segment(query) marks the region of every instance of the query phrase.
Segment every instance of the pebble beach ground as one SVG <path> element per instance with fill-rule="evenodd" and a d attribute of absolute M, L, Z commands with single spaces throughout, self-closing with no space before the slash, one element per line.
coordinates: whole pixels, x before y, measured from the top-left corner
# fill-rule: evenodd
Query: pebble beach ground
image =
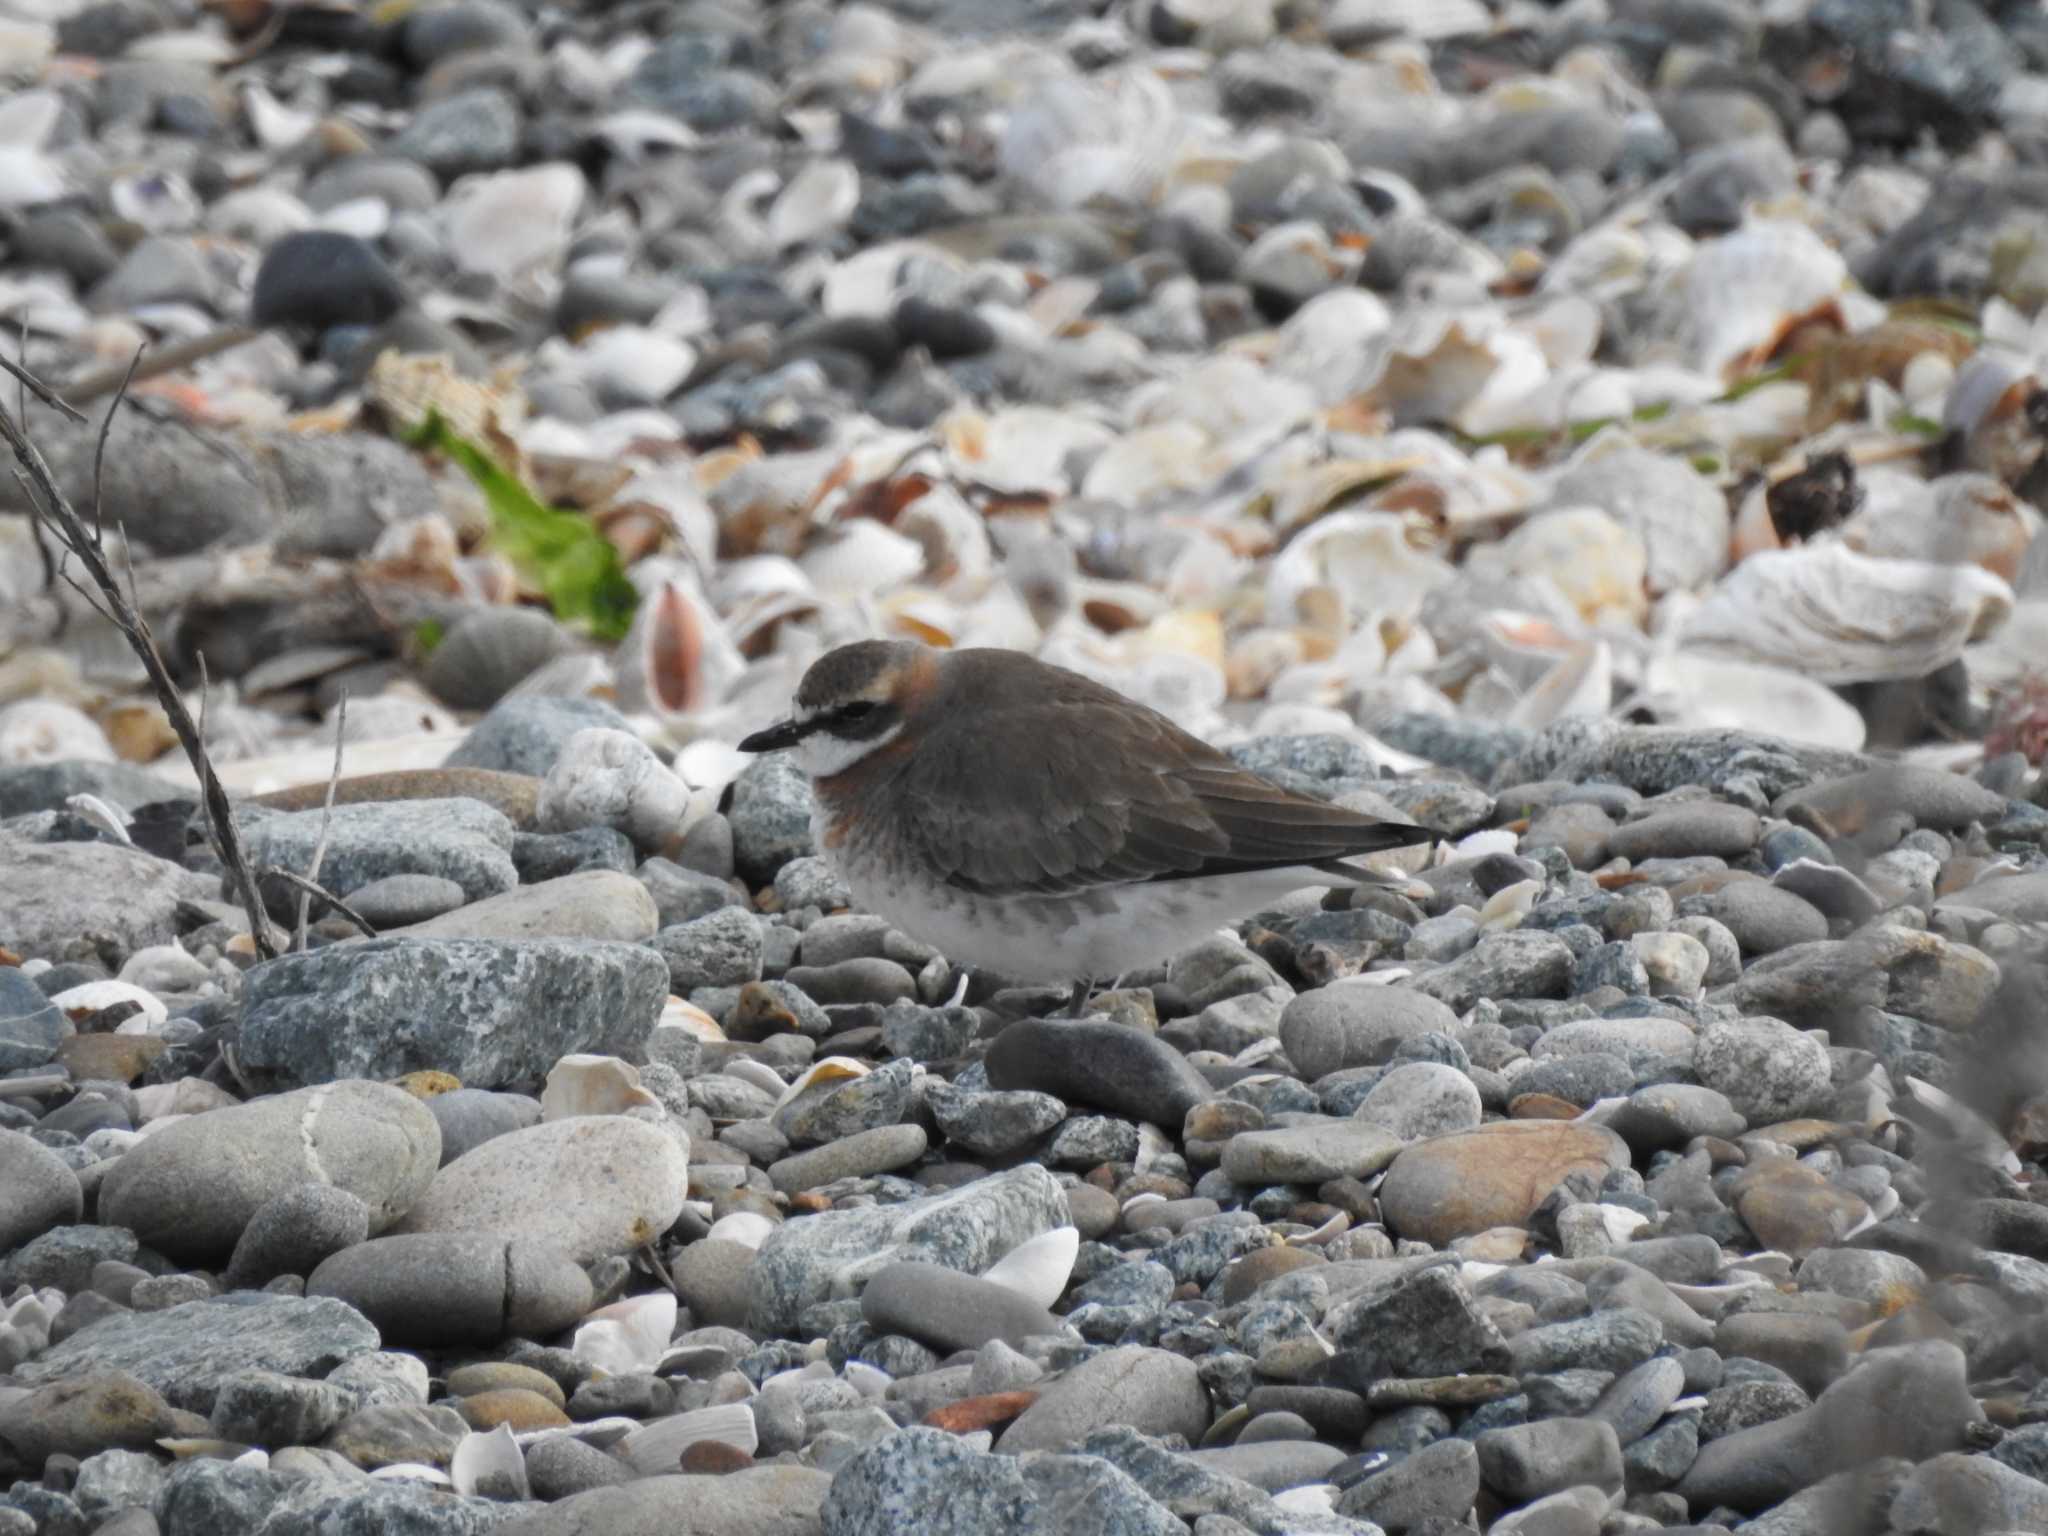
<path fill-rule="evenodd" d="M 1991 0 L 931 0 L 593 5 L 15 0 L 0 15 L 0 315 L 15 355 L 84 411 L 8 403 L 104 538 L 208 736 L 272 930 L 262 957 L 167 717 L 122 638 L 62 578 L 21 483 L 0 486 L 0 1536 L 1423 1536 L 1735 1531 L 1757 1536 L 2048 1534 L 2047 557 L 2034 555 L 2048 398 L 2048 19 Z M 1090 999 L 977 974 L 849 903 L 791 762 L 737 754 L 824 649 L 871 634 L 1024 649 L 1117 686 L 1289 787 L 1432 828 L 1386 887 L 1304 892 Z M 148 359 L 246 323 L 254 333 L 158 372 Z M 141 344 L 150 348 L 94 462 L 101 415 Z"/>

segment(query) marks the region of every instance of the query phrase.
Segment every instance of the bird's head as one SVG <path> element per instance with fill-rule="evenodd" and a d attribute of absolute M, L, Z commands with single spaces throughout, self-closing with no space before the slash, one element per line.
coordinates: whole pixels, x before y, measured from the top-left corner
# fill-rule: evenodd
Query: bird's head
<path fill-rule="evenodd" d="M 844 645 L 824 655 L 808 669 L 798 688 L 791 718 L 746 737 L 738 744 L 741 751 L 753 753 L 794 749 L 799 764 L 814 779 L 829 778 L 897 739 L 915 708 L 934 686 L 938 659 L 930 649 L 911 642 L 871 640 Z"/>

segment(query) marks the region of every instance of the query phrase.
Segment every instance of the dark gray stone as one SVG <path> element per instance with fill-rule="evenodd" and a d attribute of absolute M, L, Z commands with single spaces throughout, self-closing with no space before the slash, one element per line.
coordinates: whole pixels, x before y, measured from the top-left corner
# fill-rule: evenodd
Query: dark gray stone
<path fill-rule="evenodd" d="M 590 1278 L 568 1253 L 535 1240 L 478 1233 L 400 1233 L 361 1243 L 326 1260 L 306 1279 L 307 1296 L 330 1296 L 346 1302 L 370 1320 L 387 1342 L 406 1344 L 494 1343 L 510 1334 L 543 1338 L 570 1326 L 592 1307 Z"/>
<path fill-rule="evenodd" d="M 1361 1391 L 1380 1378 L 1449 1375 L 1479 1370 L 1485 1357 L 1504 1343 L 1498 1329 L 1478 1308 L 1453 1267 L 1437 1266 L 1420 1271 L 1379 1294 L 1338 1305 L 1325 1320 L 1325 1333 L 1340 1352 L 1333 1366 L 1339 1379 Z"/>
<path fill-rule="evenodd" d="M 259 1289 L 280 1275 L 308 1276 L 324 1259 L 369 1237 L 371 1210 L 362 1198 L 347 1190 L 308 1182 L 284 1190 L 257 1207 L 237 1241 L 223 1281 L 229 1289 Z"/>
<path fill-rule="evenodd" d="M 541 1103 L 532 1096 L 465 1087 L 431 1098 L 426 1103 L 440 1127 L 442 1139 L 441 1162 L 444 1166 L 495 1137 L 540 1123 Z"/>
<path fill-rule="evenodd" d="M 792 859 L 814 853 L 810 821 L 813 797 L 808 778 L 787 754 L 769 754 L 750 763 L 733 785 L 731 802 L 726 814 L 731 824 L 737 869 L 751 888 L 770 885 L 777 870 Z"/>
<path fill-rule="evenodd" d="M 53 1228 L 78 1222 L 83 1210 L 83 1193 L 77 1176 L 60 1156 L 23 1133 L 0 1129 L 0 1255 L 16 1249 Z"/>
<path fill-rule="evenodd" d="M 255 278 L 250 305 L 251 322 L 258 327 L 301 326 L 318 331 L 337 325 L 376 326 L 394 314 L 406 301 L 398 278 L 374 247 L 356 236 L 328 230 L 307 229 L 291 232 L 276 240 L 266 251 Z"/>
<path fill-rule="evenodd" d="M 976 1349 L 996 1338 L 1014 1346 L 1035 1335 L 1057 1334 L 1063 1325 L 1052 1314 L 1003 1286 L 930 1263 L 910 1262 L 886 1265 L 872 1276 L 861 1297 L 861 1316 L 879 1332 L 909 1335 L 945 1352 Z"/>
<path fill-rule="evenodd" d="M 677 926 L 663 928 L 656 933 L 651 945 L 667 965 L 670 990 L 685 997 L 698 988 L 738 986 L 762 978 L 763 938 L 760 920 L 740 906 L 729 905 Z"/>
<path fill-rule="evenodd" d="M 1072 1105 L 1081 1104 L 1177 1130 L 1193 1107 L 1215 1096 L 1208 1082 L 1173 1047 L 1154 1035 L 1104 1020 L 1062 1021 L 1026 1019 L 1009 1024 L 996 1038 L 985 1059 L 990 1086 L 999 1089 L 1034 1089 Z"/>

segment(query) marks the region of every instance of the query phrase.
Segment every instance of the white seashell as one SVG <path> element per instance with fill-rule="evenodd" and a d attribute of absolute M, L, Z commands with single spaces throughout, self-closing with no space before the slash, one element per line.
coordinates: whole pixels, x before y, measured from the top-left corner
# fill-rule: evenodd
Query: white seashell
<path fill-rule="evenodd" d="M 448 248 L 464 269 L 508 280 L 560 260 L 587 190 L 583 174 L 573 165 L 549 162 L 513 171 L 463 178 L 451 191 L 441 210 L 448 232 Z"/>
<path fill-rule="evenodd" d="M 699 1441 L 714 1440 L 733 1445 L 750 1455 L 758 1449 L 758 1435 L 753 1410 L 743 1402 L 703 1408 L 651 1421 L 618 1442 L 618 1452 L 642 1476 L 673 1472 L 684 1450 Z"/>
<path fill-rule="evenodd" d="M 1605 716 L 1613 702 L 1613 654 L 1605 641 L 1592 641 L 1577 647 L 1554 666 L 1535 687 L 1518 700 L 1508 719 L 1509 725 L 1537 730 L 1561 718 Z"/>
<path fill-rule="evenodd" d="M 585 381 L 609 404 L 655 405 L 677 390 L 697 363 L 697 350 L 686 342 L 645 326 L 614 324 L 595 331 L 575 348 L 576 363 Z"/>
<path fill-rule="evenodd" d="M 1868 729 L 1860 712 L 1834 691 L 1802 673 L 1781 667 L 1763 666 L 1695 652 L 1681 651 L 1657 656 L 1647 666 L 1638 700 L 1656 710 L 1659 720 L 1672 725 L 1734 728 L 1847 751 L 1861 751 Z"/>
<path fill-rule="evenodd" d="M 935 429 L 949 445 L 952 472 L 961 480 L 981 483 L 1000 493 L 1019 496 L 1035 494 L 1064 495 L 1071 489 L 1069 459 L 1102 451 L 1114 440 L 1109 429 L 1072 411 L 1027 405 L 1004 409 L 986 418 L 954 412 L 937 423 Z"/>
<path fill-rule="evenodd" d="M 1841 321 L 1850 283 L 1847 262 L 1810 227 L 1785 220 L 1756 220 L 1723 237 L 1702 243 L 1683 279 L 1673 287 L 1673 300 L 1681 317 L 1681 342 L 1692 365 L 1713 377 L 1732 380 L 1759 367 L 1796 325 L 1807 319 L 1831 315 Z"/>
<path fill-rule="evenodd" d="M 1482 857 L 1497 853 L 1512 855 L 1518 851 L 1519 841 L 1517 834 L 1507 828 L 1490 828 L 1469 834 L 1455 844 L 1451 851 L 1451 858 L 1458 860 Z"/>
<path fill-rule="evenodd" d="M 1581 616 L 1593 624 L 1614 617 L 1636 626 L 1647 609 L 1647 553 L 1641 536 L 1603 510 L 1592 507 L 1570 507 L 1542 513 L 1520 527 L 1502 543 L 1497 552 L 1502 564 L 1518 575 L 1545 580 Z"/>
<path fill-rule="evenodd" d="M 621 1059 L 605 1055 L 578 1053 L 561 1057 L 548 1074 L 541 1098 L 543 1122 L 584 1116 L 621 1114 L 634 1107 L 662 1107 L 659 1099 L 640 1085 L 638 1069 Z"/>
<path fill-rule="evenodd" d="M 812 160 L 784 187 L 771 206 L 766 218 L 766 232 L 777 251 L 811 243 L 833 234 L 846 223 L 859 203 L 861 186 L 859 173 L 849 161 L 836 159 Z"/>
<path fill-rule="evenodd" d="M 1079 208 L 1099 198 L 1131 205 L 1149 200 L 1172 167 L 1184 134 L 1169 86 L 1155 69 L 1125 65 L 1088 78 L 1068 74 L 1044 80 L 1020 100 L 1005 122 L 997 160 L 1002 173 L 1032 189 L 1045 203 L 1062 208 Z"/>
<path fill-rule="evenodd" d="M 126 817 L 98 797 L 88 793 L 80 793 L 66 797 L 65 804 L 67 808 L 92 823 L 124 845 L 133 845 L 128 833 Z"/>
<path fill-rule="evenodd" d="M 396 1463 L 379 1466 L 368 1473 L 371 1478 L 388 1481 L 419 1482 L 438 1487 L 452 1487 L 452 1480 L 448 1473 L 425 1463 Z"/>
<path fill-rule="evenodd" d="M 919 576 L 925 568 L 925 549 L 915 540 L 871 518 L 855 518 L 834 526 L 811 545 L 797 563 L 816 591 L 826 596 L 868 596 L 885 592 Z"/>
<path fill-rule="evenodd" d="M 449 1480 L 455 1491 L 461 1495 L 490 1498 L 502 1502 L 520 1502 L 532 1496 L 524 1461 L 510 1424 L 502 1423 L 489 1433 L 469 1432 L 459 1441 L 450 1461 Z"/>
<path fill-rule="evenodd" d="M 781 1091 L 776 1107 L 780 1109 L 816 1083 L 850 1079 L 867 1075 L 871 1069 L 865 1064 L 851 1058 L 840 1056 L 830 1056 L 819 1060 Z M 743 1064 L 760 1065 L 745 1058 L 737 1058 L 725 1068 L 729 1075 L 739 1075 L 732 1072 L 733 1067 Z"/>
<path fill-rule="evenodd" d="M 267 1450 L 260 1448 L 250 1448 L 232 1459 L 231 1465 L 262 1470 L 267 1470 L 270 1464 L 270 1457 Z"/>
<path fill-rule="evenodd" d="M 767 1093 L 781 1097 L 787 1091 L 783 1079 L 769 1066 L 750 1057 L 735 1056 L 720 1068 L 723 1074 L 745 1082 Z"/>
<path fill-rule="evenodd" d="M 619 695 L 631 708 L 647 710 L 669 727 L 721 700 L 745 670 L 745 661 L 714 611 L 700 593 L 692 576 L 663 579 L 645 594 L 617 658 Z"/>
<path fill-rule="evenodd" d="M 1872 473 L 1863 477 L 1869 493 L 1863 506 L 1840 528 L 1841 542 L 1863 554 L 1948 564 L 1967 562 L 1978 564 L 2008 582 L 2015 582 L 2040 518 L 2009 489 L 1988 475 L 1969 473 L 1950 475 L 1930 483 Z M 1893 495 L 1879 497 L 1875 485 L 1890 481 Z"/>
<path fill-rule="evenodd" d="M 766 1217 L 755 1212 L 735 1211 L 721 1218 L 710 1227 L 705 1238 L 729 1241 L 757 1250 L 776 1229 L 776 1224 Z"/>
<path fill-rule="evenodd" d="M 168 1017 L 168 1007 L 150 991 L 124 981 L 108 980 L 84 983 L 56 995 L 50 1000 L 61 1010 L 95 1012 L 123 1003 L 136 1003 L 143 1011 L 135 1017 L 149 1025 L 162 1024 Z"/>
<path fill-rule="evenodd" d="M 20 700 L 0 708 L 0 764 L 28 764 L 80 759 L 101 762 L 113 761 L 115 755 L 100 727 L 81 711 L 61 702 L 33 698 Z"/>
<path fill-rule="evenodd" d="M 1145 1172 L 1162 1157 L 1172 1155 L 1175 1149 L 1173 1140 L 1160 1128 L 1148 1122 L 1139 1122 L 1139 1145 L 1133 1168 L 1138 1173 Z"/>
<path fill-rule="evenodd" d="M 623 1300 L 592 1312 L 576 1329 L 570 1353 L 609 1374 L 620 1375 L 651 1371 L 668 1348 L 678 1315 L 678 1300 L 672 1292 L 656 1291 Z"/>
<path fill-rule="evenodd" d="M 148 947 L 135 951 L 123 965 L 117 980 L 128 983 L 151 993 L 196 991 L 214 979 L 213 972 L 174 940 L 168 944 Z"/>
<path fill-rule="evenodd" d="M 1307 1517 L 1327 1517 L 1336 1515 L 1336 1500 L 1339 1490 L 1333 1483 L 1297 1484 L 1272 1495 L 1270 1504 L 1283 1514 Z"/>
<path fill-rule="evenodd" d="M 1755 554 L 1735 568 L 1680 625 L 1676 638 L 1680 646 L 1738 660 L 1790 669 L 1826 684 L 1923 677 L 1957 659 L 1966 646 L 1994 632 L 2011 614 L 2014 593 L 2004 581 L 1974 565 L 1942 565 L 1861 555 L 1836 540 Z"/>
<path fill-rule="evenodd" d="M 1299 622 L 1298 600 L 1313 587 L 1329 587 L 1339 599 L 1349 627 L 1367 616 L 1411 616 L 1427 594 L 1454 578 L 1450 567 L 1435 557 L 1417 550 L 1409 543 L 1407 521 L 1396 514 L 1383 512 L 1338 512 L 1319 520 L 1291 542 L 1270 562 L 1266 585 L 1266 621 L 1284 626 Z"/>
<path fill-rule="evenodd" d="M 250 82 L 243 87 L 243 99 L 253 136 L 266 150 L 277 151 L 288 149 L 304 140 L 319 121 L 315 114 L 287 107 L 260 83 Z"/>
<path fill-rule="evenodd" d="M 725 1038 L 722 1029 L 714 1019 L 700 1008 L 680 998 L 669 997 L 657 1021 L 656 1028 L 680 1030 L 698 1040 L 708 1043 L 724 1042 Z"/>
<path fill-rule="evenodd" d="M 1050 1308 L 1063 1292 L 1072 1275 L 1080 1240 L 1077 1228 L 1067 1224 L 1032 1237 L 1009 1252 L 980 1276 L 1042 1307 Z"/>
<path fill-rule="evenodd" d="M 1508 885 L 1492 894 L 1480 910 L 1478 917 L 1481 928 L 1503 930 L 1515 928 L 1533 908 L 1542 890 L 1541 881 L 1525 880 Z"/>

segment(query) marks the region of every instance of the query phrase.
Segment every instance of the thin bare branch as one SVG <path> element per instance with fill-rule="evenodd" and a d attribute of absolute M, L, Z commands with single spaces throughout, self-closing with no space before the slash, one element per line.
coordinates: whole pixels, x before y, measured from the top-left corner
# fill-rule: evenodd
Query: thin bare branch
<path fill-rule="evenodd" d="M 93 532 L 96 541 L 103 542 L 103 473 L 104 457 L 112 422 L 125 400 L 145 350 L 139 346 L 130 361 L 121 383 L 102 420 L 96 442 L 93 465 Z"/>
<path fill-rule="evenodd" d="M 66 386 L 65 393 L 74 401 L 86 403 L 119 389 L 160 376 L 243 344 L 262 333 L 261 329 L 247 326 L 228 326 L 153 352 L 145 365 L 103 368 L 76 378 Z"/>
<path fill-rule="evenodd" d="M 343 763 L 348 698 L 345 688 L 341 694 L 337 711 L 335 753 L 326 793 L 320 829 L 306 876 L 307 886 L 301 888 L 297 912 L 296 949 L 302 953 L 309 948 L 309 924 L 310 906 L 314 885 L 318 880 L 330 833 L 335 797 Z"/>
<path fill-rule="evenodd" d="M 200 783 L 202 803 L 207 809 L 217 851 L 246 912 L 258 957 L 269 960 L 278 953 L 255 881 L 244 855 L 232 805 L 208 756 L 199 729 L 178 690 L 145 619 L 117 581 L 102 551 L 57 483 L 49 465 L 14 415 L 0 408 L 0 432 L 36 491 L 31 503 L 68 555 L 79 559 L 105 605 L 107 613 L 135 651 Z M 46 388 L 29 376 L 24 381 L 41 396 Z"/>
<path fill-rule="evenodd" d="M 342 898 L 320 886 L 314 881 L 287 869 L 267 865 L 261 872 L 263 878 L 274 878 L 285 882 L 300 891 L 303 899 L 309 896 L 318 897 L 360 930 L 366 937 L 377 938 L 377 930 Z"/>
<path fill-rule="evenodd" d="M 15 376 L 21 386 L 44 403 L 76 423 L 84 424 L 88 418 L 25 368 L 25 348 L 23 362 L 18 363 L 0 354 L 0 368 Z"/>

